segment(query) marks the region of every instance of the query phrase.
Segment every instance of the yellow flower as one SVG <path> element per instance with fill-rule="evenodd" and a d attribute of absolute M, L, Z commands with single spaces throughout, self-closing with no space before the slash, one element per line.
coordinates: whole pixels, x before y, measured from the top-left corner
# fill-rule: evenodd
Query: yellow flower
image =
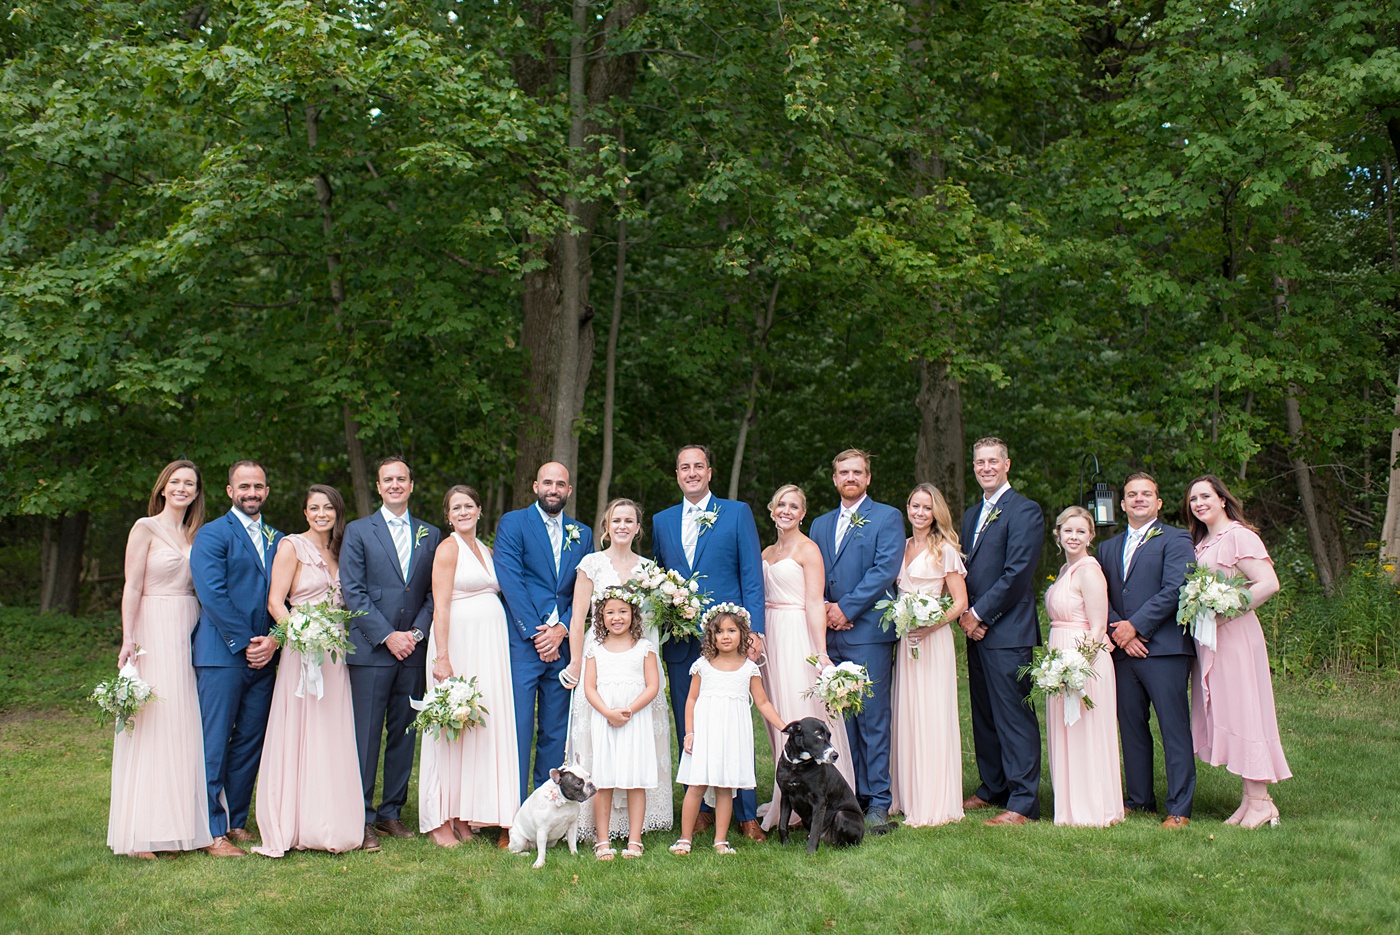
<path fill-rule="evenodd" d="M 1056 576 L 1052 574 L 1051 575 L 1047 575 L 1047 580 L 1051 582 L 1053 582 L 1056 580 Z"/>
<path fill-rule="evenodd" d="M 1391 573 L 1395 571 L 1395 564 L 1386 564 L 1382 566 L 1384 571 Z"/>

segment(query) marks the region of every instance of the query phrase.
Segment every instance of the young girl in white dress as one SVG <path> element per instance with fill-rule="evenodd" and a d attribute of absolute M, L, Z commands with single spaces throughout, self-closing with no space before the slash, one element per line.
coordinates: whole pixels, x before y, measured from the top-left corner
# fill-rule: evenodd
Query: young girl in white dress
<path fill-rule="evenodd" d="M 751 642 L 750 616 L 744 608 L 730 602 L 711 606 L 703 619 L 702 657 L 691 667 L 692 682 L 686 704 L 686 730 L 677 781 L 688 786 L 682 809 L 682 836 L 669 850 L 678 855 L 689 854 L 700 808 L 709 787 L 715 790 L 715 851 L 723 855 L 737 853 L 726 840 L 735 789 L 755 789 L 754 744 L 750 702 L 755 705 L 768 723 L 779 731 L 786 725 L 764 693 L 759 667 L 747 657 Z"/>
<path fill-rule="evenodd" d="M 593 622 L 597 642 L 586 650 L 583 680 L 584 693 L 591 706 L 592 779 L 598 790 L 594 798 L 594 822 L 598 830 L 595 855 L 599 861 L 612 860 L 617 852 L 610 846 L 609 817 L 614 790 L 626 790 L 628 809 L 628 840 L 624 858 L 642 857 L 641 827 L 646 804 L 646 791 L 659 785 L 653 741 L 652 710 L 649 706 L 660 690 L 659 667 L 655 645 L 644 637 L 635 595 L 621 588 L 607 588 L 599 596 Z"/>

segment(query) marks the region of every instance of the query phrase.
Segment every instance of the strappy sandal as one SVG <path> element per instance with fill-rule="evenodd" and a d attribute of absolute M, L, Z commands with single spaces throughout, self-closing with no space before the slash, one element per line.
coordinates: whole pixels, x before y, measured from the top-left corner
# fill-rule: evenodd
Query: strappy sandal
<path fill-rule="evenodd" d="M 713 846 L 716 853 L 720 855 L 732 855 L 738 853 L 735 849 L 731 847 L 727 840 L 714 842 Z"/>
<path fill-rule="evenodd" d="M 625 859 L 634 859 L 643 856 L 644 852 L 644 846 L 642 842 L 629 840 L 626 848 L 622 851 L 621 856 Z"/>
<path fill-rule="evenodd" d="M 616 850 L 610 847 L 610 841 L 602 841 L 595 844 L 594 848 L 596 860 L 604 862 L 612 861 L 616 855 Z"/>
<path fill-rule="evenodd" d="M 690 838 L 680 838 L 668 848 L 670 852 L 679 856 L 683 856 L 687 855 L 691 852 L 692 842 Z"/>

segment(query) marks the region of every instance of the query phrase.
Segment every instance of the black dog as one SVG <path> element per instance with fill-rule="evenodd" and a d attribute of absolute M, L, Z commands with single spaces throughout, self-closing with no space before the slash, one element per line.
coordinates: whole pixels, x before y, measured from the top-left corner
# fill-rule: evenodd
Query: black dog
<path fill-rule="evenodd" d="M 853 846 L 861 843 L 867 831 L 862 810 L 853 791 L 834 764 L 838 755 L 830 741 L 830 732 L 825 723 L 814 717 L 788 723 L 783 730 L 788 737 L 776 765 L 776 778 L 781 794 L 778 828 L 781 843 L 787 844 L 791 814 L 795 809 L 808 831 L 807 853 L 814 854 L 822 841 L 835 846 Z M 884 834 L 893 826 L 884 826 L 869 829 L 871 833 Z"/>

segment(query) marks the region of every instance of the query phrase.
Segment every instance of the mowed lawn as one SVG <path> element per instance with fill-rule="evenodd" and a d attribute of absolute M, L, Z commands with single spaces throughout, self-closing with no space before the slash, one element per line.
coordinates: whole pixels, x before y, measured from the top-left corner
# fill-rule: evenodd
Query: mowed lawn
<path fill-rule="evenodd" d="M 24 933 L 107 932 L 404 932 L 1042 932 L 1400 932 L 1400 684 L 1371 677 L 1339 688 L 1284 682 L 1277 686 L 1285 746 L 1296 778 L 1277 788 L 1282 827 L 1248 832 L 1220 824 L 1238 802 L 1239 781 L 1222 770 L 1201 769 L 1194 825 L 1180 833 L 1163 832 L 1149 816 L 1106 830 L 1056 828 L 1047 820 L 1026 828 L 986 828 L 977 815 L 940 829 L 901 829 L 856 849 L 805 856 L 801 831 L 789 845 L 754 845 L 733 835 L 739 854 L 722 859 L 711 853 L 707 834 L 689 859 L 665 851 L 677 832 L 648 835 L 645 858 L 604 864 L 554 848 L 544 870 L 532 871 L 529 858 L 499 852 L 484 838 L 447 852 L 425 840 L 386 840 L 380 854 L 297 853 L 276 861 L 256 857 L 221 861 L 196 853 L 150 863 L 115 857 L 105 847 L 111 738 L 73 698 L 110 665 L 110 620 L 35 627 L 36 618 L 5 611 L 0 622 L 0 702 L 8 709 L 0 717 L 0 931 Z M 966 728 L 964 774 L 971 790 L 975 775 Z M 760 749 L 760 787 L 771 781 L 771 761 Z M 1048 820 L 1051 793 L 1047 777 L 1042 787 Z M 406 820 L 417 823 L 412 794 Z"/>

